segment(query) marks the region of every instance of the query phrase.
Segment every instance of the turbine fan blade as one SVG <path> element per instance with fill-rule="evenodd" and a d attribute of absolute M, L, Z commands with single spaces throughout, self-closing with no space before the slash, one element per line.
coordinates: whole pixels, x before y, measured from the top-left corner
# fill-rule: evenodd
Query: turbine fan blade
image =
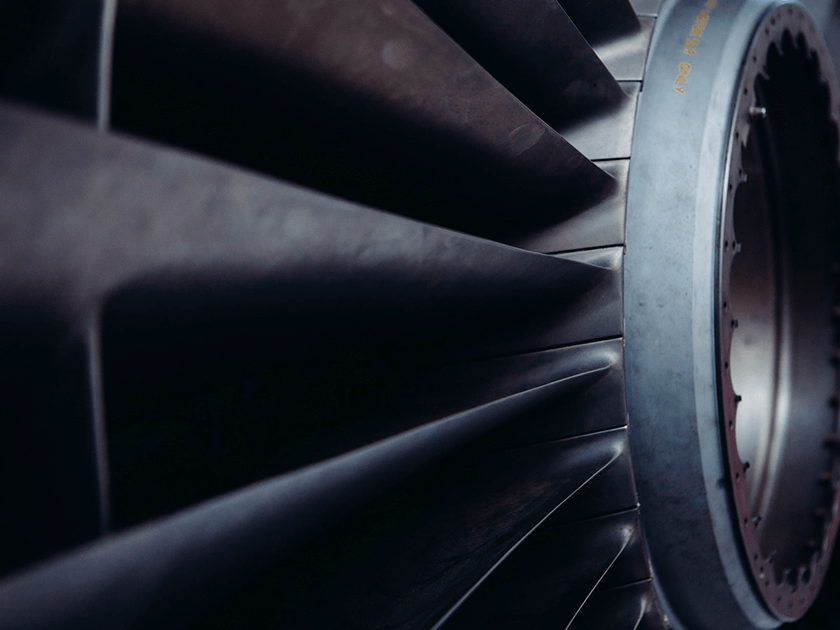
<path fill-rule="evenodd" d="M 566 13 L 555 0 L 528 0 L 514 4 L 499 3 L 488 0 L 416 0 L 418 4 L 486 69 L 539 116 L 560 132 L 578 121 L 618 110 L 628 98 Z"/>
<path fill-rule="evenodd" d="M 589 0 L 561 0 L 560 4 L 586 39 L 592 46 L 598 46 L 612 40 L 623 38 L 640 30 L 640 24 L 635 11 L 629 0 L 605 0 L 601 2 L 594 3 Z"/>
<path fill-rule="evenodd" d="M 120 3 L 114 57 L 113 124 L 117 127 L 215 155 L 373 206 L 478 235 L 504 239 L 551 225 L 608 197 L 617 188 L 613 179 L 584 157 L 497 82 L 408 0 L 393 0 L 385 10 L 379 2 L 341 0 L 318 4 L 246 2 L 228 10 L 224 2 L 128 0 Z M 206 133 L 224 126 L 224 134 Z"/>

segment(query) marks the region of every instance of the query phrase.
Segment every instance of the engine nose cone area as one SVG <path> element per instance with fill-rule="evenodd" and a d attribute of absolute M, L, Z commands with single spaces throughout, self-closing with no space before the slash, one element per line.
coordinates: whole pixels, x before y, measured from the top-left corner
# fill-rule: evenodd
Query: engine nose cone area
<path fill-rule="evenodd" d="M 798 4 L 751 2 L 734 3 L 676 2 L 660 20 L 652 46 L 638 117 L 629 185 L 625 279 L 628 399 L 637 480 L 654 570 L 672 616 L 703 628 L 771 627 L 802 617 L 819 592 L 833 547 L 837 524 L 837 422 L 836 319 L 840 192 L 838 173 L 838 91 L 828 54 L 812 20 Z"/>
<path fill-rule="evenodd" d="M 776 8 L 759 30 L 745 64 L 730 137 L 730 156 L 720 250 L 718 329 L 721 402 L 730 481 L 747 558 L 760 593 L 768 607 L 781 619 L 798 619 L 815 598 L 825 574 L 836 531 L 837 442 L 837 373 L 833 364 L 839 329 L 832 313 L 840 295 L 837 276 L 838 261 L 840 190 L 837 162 L 836 90 L 825 51 L 814 34 L 814 25 L 798 6 Z"/>

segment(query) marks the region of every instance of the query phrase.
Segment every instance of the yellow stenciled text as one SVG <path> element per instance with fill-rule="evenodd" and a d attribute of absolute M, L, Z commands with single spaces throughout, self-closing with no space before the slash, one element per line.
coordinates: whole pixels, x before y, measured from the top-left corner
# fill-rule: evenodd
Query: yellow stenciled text
<path fill-rule="evenodd" d="M 681 94 L 685 94 L 685 90 L 688 80 L 688 75 L 691 69 L 691 64 L 684 62 L 679 64 L 679 74 L 676 79 L 674 85 L 674 89 Z"/>

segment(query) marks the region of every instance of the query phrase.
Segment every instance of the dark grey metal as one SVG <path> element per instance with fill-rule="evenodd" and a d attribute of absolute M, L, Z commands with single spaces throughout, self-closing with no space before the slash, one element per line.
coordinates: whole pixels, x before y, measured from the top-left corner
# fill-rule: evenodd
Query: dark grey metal
<path fill-rule="evenodd" d="M 589 603 L 581 612 L 572 625 L 572 630 L 579 630 L 599 628 L 608 628 L 618 630 L 663 630 L 669 627 L 663 617 L 658 605 L 655 590 L 651 580 L 644 580 L 628 585 L 594 592 Z"/>
<path fill-rule="evenodd" d="M 706 3 L 689 0 L 666 5 L 658 20 L 639 106 L 628 196 L 625 317 L 627 350 L 628 398 L 632 446 L 644 528 L 658 582 L 676 618 L 700 627 L 730 628 L 773 627 L 779 623 L 764 607 L 753 588 L 751 576 L 744 565 L 730 500 L 718 413 L 716 340 L 714 336 L 715 292 L 718 229 L 730 122 L 741 65 L 757 22 L 773 8 L 765 2 L 720 3 L 711 11 L 695 56 L 684 54 L 686 40 Z M 691 63 L 688 86 L 677 82 L 681 63 Z"/>
<path fill-rule="evenodd" d="M 615 191 L 609 198 L 554 225 L 521 238 L 508 241 L 512 245 L 535 251 L 550 252 L 558 252 L 577 249 L 614 246 L 624 243 L 624 222 L 626 203 L 629 159 L 598 161 L 598 166 L 614 177 L 618 185 Z"/>
<path fill-rule="evenodd" d="M 133 0 L 120 2 L 115 34 L 112 118 L 114 127 L 213 155 L 369 205 L 485 237 L 513 241 L 553 225 L 611 196 L 617 184 L 518 100 L 408 0 L 395 0 L 384 9 L 379 2 L 344 0 L 320 4 L 292 2 L 231 4 L 189 0 L 161 3 Z"/>
<path fill-rule="evenodd" d="M 620 109 L 616 111 L 610 116 L 597 117 L 583 121 L 563 130 L 564 136 L 568 141 L 590 159 L 600 161 L 631 157 L 631 151 L 637 100 L 641 86 L 640 82 L 630 81 L 621 83 L 621 87 L 626 93 L 628 97 Z"/>
<path fill-rule="evenodd" d="M 5 98 L 17 100 L 60 111 L 90 121 L 107 121 L 107 94 L 110 71 L 110 37 L 115 0 L 86 0 L 70 3 L 53 0 L 34 0 L 26 2 L 5 2 L 0 9 L 0 91 Z"/>
<path fill-rule="evenodd" d="M 112 118 L 116 127 L 317 187 L 317 193 L 182 153 L 1 106 L 0 123 L 0 309 L 8 336 L 26 340 L 0 360 L 21 390 L 5 390 L 13 417 L 0 434 L 4 468 L 23 481 L 3 515 L 35 521 L 43 500 L 50 516 L 69 506 L 95 525 L 76 538 L 58 540 L 61 518 L 49 520 L 51 545 L 20 560 L 45 557 L 111 527 L 122 531 L 0 582 L 4 627 L 173 627 L 186 622 L 263 627 L 425 628 L 450 625 L 491 627 L 502 619 L 578 627 L 623 623 L 662 628 L 641 534 L 627 436 L 622 357 L 623 213 L 636 98 L 652 18 L 641 27 L 627 2 L 564 4 L 623 79 L 618 109 L 615 82 L 554 0 L 516 8 L 465 2 L 450 29 L 470 52 L 478 23 L 487 39 L 477 48 L 508 87 L 524 76 L 513 95 L 407 0 L 311 3 L 121 0 L 116 32 Z M 516 99 L 574 102 L 574 121 L 582 116 L 581 96 L 593 106 L 588 125 L 567 126 L 570 144 Z M 115 2 L 106 2 L 98 61 L 97 108 L 100 129 L 109 124 L 108 37 Z M 558 255 L 534 254 L 377 211 L 323 193 L 337 194 L 406 216 Z"/>
<path fill-rule="evenodd" d="M 734 190 L 738 181 L 729 181 L 730 134 L 740 130 L 752 102 L 738 100 L 752 95 L 742 73 L 765 29 L 799 29 L 786 20 L 799 9 L 762 2 L 684 1 L 666 4 L 658 20 L 640 101 L 629 180 L 625 288 L 628 401 L 633 453 L 643 521 L 659 592 L 675 627 L 708 628 L 770 628 L 802 614 L 813 594 L 798 591 L 795 602 L 788 586 L 783 611 L 758 591 L 762 564 L 754 565 L 749 540 L 743 537 L 738 485 L 744 472 L 741 460 L 733 465 L 731 441 L 723 439 L 732 398 L 720 379 L 727 369 L 728 332 L 718 338 L 718 291 L 726 282 L 717 265 L 731 255 L 733 239 L 721 234 L 729 184 Z M 808 273 L 821 278 L 827 265 L 824 258 Z M 807 150 L 793 159 L 802 161 L 813 158 Z M 798 513 L 801 522 L 812 518 L 808 510 Z M 833 377 L 833 370 L 826 360 L 823 370 Z M 789 528 L 782 528 L 783 536 L 796 536 Z"/>
<path fill-rule="evenodd" d="M 4 612 L 4 628 L 115 627 L 158 624 L 163 614 L 169 627 L 206 613 L 219 597 L 227 596 L 345 513 L 446 454 L 509 421 L 548 398 L 570 391 L 578 377 L 574 376 L 434 422 L 355 451 L 217 499 L 183 513 L 107 540 L 0 583 L 0 603 Z M 464 561 L 471 572 L 506 555 L 517 538 L 528 534 L 582 485 L 625 453 L 625 429 L 487 456 L 481 467 L 487 469 L 469 486 L 448 483 L 460 499 L 450 507 L 463 507 L 463 493 L 477 493 L 483 485 L 495 489 L 490 470 L 500 470 L 517 491 L 504 502 L 510 511 L 513 501 L 526 502 L 496 524 L 481 521 L 482 537 L 499 538 L 489 550 L 476 542 Z M 442 595 L 439 584 L 415 598 L 452 599 L 473 582 L 470 576 L 455 574 Z M 444 555 L 437 562 L 446 565 L 451 535 L 446 526 L 438 534 Z M 473 520 L 489 507 L 486 500 L 473 507 Z M 438 495 L 435 519 L 444 514 L 446 501 Z M 625 535 L 624 546 L 630 540 L 622 528 L 608 528 L 607 535 Z M 316 626 L 326 611 L 309 615 L 309 624 Z M 352 582 L 342 581 L 338 586 L 345 593 L 352 592 Z M 436 601 L 430 610 L 421 610 L 425 617 L 442 604 Z M 418 627 L 419 618 L 400 627 Z M 418 568 L 397 563 L 403 572 Z M 281 615 L 286 606 L 278 605 L 274 615 Z M 547 453 L 554 464 L 544 465 Z M 625 455 L 623 466 L 629 471 L 629 461 Z"/>
<path fill-rule="evenodd" d="M 498 359 L 495 368 L 441 368 L 445 364 L 621 335 L 621 249 L 593 250 L 560 258 L 529 253 L 356 206 L 170 150 L 96 133 L 91 129 L 5 107 L 0 115 L 0 188 L 3 192 L 0 292 L 7 335 L 27 343 L 6 349 L 3 365 L 21 386 L 4 392 L 16 420 L 5 424 L 3 465 L 21 481 L 19 497 L 4 504 L 6 519 L 38 519 L 40 505 L 64 510 L 60 495 L 98 524 L 98 507 L 87 512 L 76 494 L 104 484 L 105 470 L 96 404 L 87 402 L 90 415 L 77 424 L 69 422 L 70 398 L 38 378 L 43 364 L 59 366 L 76 338 L 88 343 L 94 354 L 66 371 L 79 392 L 95 395 L 105 381 L 109 431 L 116 444 L 124 427 L 137 445 L 144 443 L 128 417 L 153 399 L 169 397 L 173 391 L 200 392 L 201 387 L 274 367 L 283 356 L 281 377 L 290 381 L 285 406 L 300 414 L 298 371 L 313 378 L 305 391 L 325 386 L 317 380 L 337 377 L 354 389 L 373 377 L 389 387 L 353 394 L 358 411 L 349 413 L 338 398 L 329 419 L 329 442 L 313 418 L 314 432 L 290 443 L 261 424 L 253 425 L 259 442 L 273 444 L 275 463 L 256 465 L 253 459 L 227 463 L 225 483 L 249 483 L 268 471 L 305 465 L 492 399 L 534 370 L 535 358 L 519 363 Z M 579 400 L 578 410 L 607 413 L 595 422 L 583 419 L 578 432 L 619 426 L 625 418 L 615 373 L 610 374 L 611 394 L 599 402 Z M 550 412 L 533 419 L 530 438 L 523 425 L 509 440 L 557 439 L 566 429 L 552 428 Z M 127 487 L 120 471 L 131 456 L 112 448 L 111 491 L 118 507 Z M 562 349 L 554 351 L 567 375 L 602 368 Z M 344 360 L 355 355 L 359 378 L 322 367 L 321 362 Z M 62 437 L 52 448 L 42 436 L 56 425 L 86 447 Z M 56 515 L 43 521 L 62 533 L 72 531 L 67 520 Z M 75 458 L 88 477 L 72 475 L 60 456 Z M 406 371 L 406 383 L 385 378 L 395 365 Z M 155 453 L 145 470 L 149 476 L 167 459 Z M 39 555 L 79 542 L 58 538 Z M 379 424 L 352 422 L 374 408 Z M 180 451 L 177 460 L 201 462 L 201 457 Z M 587 382 L 590 397 L 608 393 Z M 211 495 L 231 487 L 209 484 Z M 614 348 L 608 352 L 609 362 L 620 361 Z M 19 538 L 9 536 L 6 545 L 19 545 Z"/>
<path fill-rule="evenodd" d="M 837 488 L 840 484 L 840 463 L 830 449 L 838 431 L 837 403 L 838 373 L 832 366 L 838 335 L 837 324 L 831 314 L 840 297 L 837 270 L 840 266 L 840 171 L 837 123 L 840 118 L 840 96 L 827 49 L 817 34 L 818 28 L 798 5 L 777 9 L 761 26 L 744 67 L 731 131 L 726 200 L 722 219 L 719 274 L 718 331 L 724 435 L 737 516 L 753 576 L 768 607 L 781 619 L 799 619 L 815 600 L 827 571 L 837 527 Z M 790 102 L 790 93 L 798 94 L 796 102 Z"/>
<path fill-rule="evenodd" d="M 648 573 L 640 539 L 629 457 L 626 451 L 626 428 L 576 439 L 582 443 L 592 442 L 585 458 L 598 457 L 589 464 L 592 476 L 580 489 L 541 522 L 509 555 L 502 563 L 480 581 L 469 595 L 445 619 L 444 628 L 478 628 L 491 626 L 540 628 L 571 626 L 577 615 L 587 608 L 592 595 L 600 589 L 646 579 Z M 576 502 L 577 494 L 590 489 L 607 497 L 611 507 L 599 514 L 590 502 L 589 509 Z M 604 448 L 608 449 L 609 464 L 605 458 L 606 453 L 597 454 Z"/>
<path fill-rule="evenodd" d="M 611 74 L 619 81 L 642 81 L 643 73 L 653 29 L 656 19 L 652 16 L 639 16 L 640 26 L 639 30 L 624 37 L 608 41 L 594 48 L 595 52 L 605 65 Z"/>
<path fill-rule="evenodd" d="M 608 0 L 604 2 L 594 3 L 589 0 L 562 0 L 561 4 L 566 12 L 570 16 L 577 27 L 591 45 L 597 46 L 610 40 L 622 38 L 639 30 L 639 21 L 632 5 L 628 0 Z"/>
<path fill-rule="evenodd" d="M 528 0 L 514 5 L 484 0 L 418 0 L 417 4 L 486 69 L 539 116 L 562 134 L 564 129 L 583 119 L 606 115 L 622 106 L 627 97 L 570 18 L 556 0 Z"/>

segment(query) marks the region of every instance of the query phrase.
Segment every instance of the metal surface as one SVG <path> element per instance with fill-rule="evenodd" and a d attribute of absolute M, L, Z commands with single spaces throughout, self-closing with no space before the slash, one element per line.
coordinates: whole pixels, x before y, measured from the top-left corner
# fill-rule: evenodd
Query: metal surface
<path fill-rule="evenodd" d="M 761 19 L 784 31 L 773 2 L 676 0 L 664 6 L 650 0 L 527 0 L 513 7 L 484 0 L 339 0 L 331 1 L 122 0 L 82 4 L 69 49 L 51 36 L 64 10 L 43 2 L 43 21 L 17 29 L 13 16 L 1 26 L 14 59 L 0 61 L 0 96 L 62 111 L 141 137 L 129 139 L 5 105 L 0 106 L 0 303 L 4 338 L 0 471 L 19 483 L 0 486 L 3 559 L 0 599 L 4 627 L 382 628 L 527 627 L 662 629 L 672 628 L 771 628 L 802 613 L 818 587 L 836 525 L 828 517 L 816 543 L 823 555 L 797 585 L 767 587 L 751 543 L 798 569 L 809 562 L 800 550 L 802 512 L 831 513 L 836 464 L 807 418 L 835 422 L 830 346 L 834 280 L 827 280 L 833 210 L 808 195 L 832 174 L 799 166 L 808 147 L 781 149 L 779 163 L 797 184 L 782 190 L 817 227 L 786 220 L 774 238 L 758 206 L 722 208 L 728 177 L 747 127 L 780 138 L 774 110 L 793 109 L 781 87 L 760 123 L 744 65 Z M 765 423 L 771 404 L 732 412 L 728 368 L 744 400 L 770 387 L 791 394 L 788 422 Z M 790 365 L 804 375 L 788 386 L 762 366 L 781 362 L 783 329 L 797 342 Z M 815 136 L 837 143 L 815 84 L 784 80 L 811 92 Z M 793 260 L 790 280 L 764 271 L 773 257 Z M 772 351 L 750 358 L 749 338 L 757 333 Z M 754 539 L 737 524 L 761 511 Z M 733 180 L 733 199 L 753 189 Z M 761 192 L 762 171 L 746 169 Z M 630 204 L 624 266 L 625 204 Z M 15 33 L 40 33 L 30 45 Z M 814 70 L 800 54 L 802 76 Z M 742 310 L 739 329 L 727 316 Z M 737 439 L 723 437 L 730 419 Z M 744 167 L 756 156 L 747 144 Z"/>
<path fill-rule="evenodd" d="M 0 92 L 8 99 L 13 99 L 64 112 L 85 120 L 96 121 L 100 117 L 101 105 L 100 97 L 102 84 L 106 83 L 110 70 L 107 61 L 109 49 L 108 39 L 111 31 L 107 22 L 112 15 L 113 0 L 85 0 L 81 2 L 68 3 L 55 0 L 32 0 L 24 3 L 16 2 L 3 3 L 0 9 Z"/>
<path fill-rule="evenodd" d="M 207 613 L 216 598 L 226 597 L 345 514 L 440 457 L 547 402 L 547 398 L 575 388 L 574 377 L 456 415 L 212 501 L 181 514 L 110 539 L 0 584 L 0 599 L 6 628 L 113 627 L 144 624 L 166 614 L 168 627 Z M 399 627 L 419 627 L 468 586 L 507 551 L 511 545 L 591 477 L 615 461 L 621 451 L 606 434 L 470 458 L 470 466 L 458 460 L 428 497 L 436 501 L 431 524 L 421 525 L 416 521 L 431 518 L 421 512 L 412 517 L 400 513 L 394 524 L 420 536 L 424 526 L 432 540 L 418 541 L 422 555 L 410 565 L 380 563 L 374 554 L 366 557 L 380 571 L 396 570 L 417 583 L 413 597 L 419 615 Z M 453 550 L 450 529 L 464 513 L 482 533 L 465 541 L 467 549 Z M 352 598 L 355 579 L 341 579 L 336 583 L 339 599 Z M 440 576 L 450 553 L 463 556 L 462 563 Z M 506 507 L 491 523 L 483 521 L 496 500 Z M 322 608 L 320 615 L 311 610 L 308 625 L 321 628 L 321 616 L 333 613 Z M 365 611 L 365 616 L 389 614 L 383 602 Z M 372 546 L 381 548 L 389 539 L 384 534 L 370 539 Z M 308 557 L 320 571 L 328 569 L 329 563 Z M 348 563 L 341 571 L 366 570 L 357 563 Z M 391 542 L 405 549 L 406 537 L 397 535 Z M 272 615 L 283 615 L 284 607 L 279 605 Z M 436 544 L 442 557 L 429 554 Z M 330 588 L 323 576 L 320 589 Z M 48 599 L 51 606 L 37 606 Z"/>
<path fill-rule="evenodd" d="M 633 509 L 610 515 L 571 522 L 562 522 L 562 508 L 554 514 L 517 549 L 510 559 L 483 583 L 472 597 L 453 615 L 447 626 L 455 628 L 484 628 L 496 624 L 506 627 L 553 628 L 574 628 L 574 621 L 587 607 L 594 594 L 609 587 L 612 578 L 622 585 L 644 579 L 647 574 L 641 544 L 637 513 Z"/>
<path fill-rule="evenodd" d="M 744 79 L 754 51 L 768 45 L 762 33 L 798 29 L 803 22 L 786 20 L 800 10 L 762 2 L 725 3 L 712 1 L 667 4 L 657 23 L 640 103 L 629 179 L 625 287 L 628 399 L 632 446 L 644 528 L 659 589 L 674 625 L 695 628 L 770 628 L 804 613 L 820 580 L 813 572 L 794 594 L 792 585 L 780 586 L 765 578 L 765 562 L 756 562 L 749 537 L 741 534 L 763 521 L 742 515 L 744 465 L 732 448 L 736 441 L 725 437 L 736 399 L 727 388 L 729 332 L 743 333 L 731 324 L 736 302 L 749 317 L 750 292 L 761 291 L 762 274 L 774 274 L 772 262 L 755 259 L 738 270 L 736 295 L 718 300 L 718 290 L 727 291 L 729 265 L 736 250 L 731 232 L 731 213 L 723 212 L 728 193 L 738 187 L 738 176 L 729 179 L 730 129 L 735 143 L 742 141 L 752 96 L 750 79 Z M 799 432 L 786 438 L 775 434 L 776 447 L 792 455 L 786 475 L 792 484 L 801 482 L 805 493 L 788 486 L 790 505 L 775 505 L 782 515 L 790 508 L 798 524 L 812 523 L 812 507 L 801 509 L 812 486 L 820 493 L 817 476 L 799 470 L 827 458 L 820 418 L 834 417 L 817 381 L 836 378 L 827 358 L 831 338 L 802 331 L 804 357 L 798 366 L 802 401 L 815 401 L 796 412 Z M 828 308 L 819 316 L 816 304 L 828 294 L 812 285 L 827 277 L 830 259 L 803 254 L 800 282 L 802 307 L 799 328 L 825 331 L 829 319 Z M 760 378 L 761 357 L 748 358 L 744 346 L 760 328 L 752 328 L 733 346 L 732 379 Z M 818 160 L 808 175 L 825 183 L 822 148 L 790 145 L 787 160 Z M 802 197 L 787 196 L 792 212 L 812 212 L 814 230 L 825 230 L 829 210 L 811 209 L 807 203 L 809 183 L 802 183 Z M 791 520 L 774 528 L 781 538 L 796 546 L 804 542 Z M 749 389 L 756 396 L 769 395 L 776 386 L 764 381 Z M 752 243 L 763 236 L 755 207 L 751 224 Z M 760 441 L 744 438 L 744 450 L 766 453 Z M 832 251 L 825 235 L 806 247 Z M 760 315 L 771 327 L 775 309 L 764 307 Z M 783 109 L 791 109 L 790 121 L 798 115 L 787 97 Z M 836 167 L 836 146 L 827 171 Z M 740 240 L 736 207 L 734 236 Z M 730 220 L 729 234 L 719 231 Z M 771 299 L 769 287 L 761 297 Z"/>
<path fill-rule="evenodd" d="M 627 99 L 616 80 L 624 78 L 607 68 L 556 0 L 526 0 L 513 6 L 486 0 L 418 0 L 417 4 L 477 61 L 540 117 L 561 133 L 577 121 L 597 116 L 604 117 L 620 107 Z M 640 70 L 647 48 L 630 45 L 636 55 L 641 54 Z"/>
<path fill-rule="evenodd" d="M 840 240 L 840 167 L 838 163 L 837 123 L 840 118 L 837 83 L 830 71 L 828 52 L 816 34 L 816 26 L 798 6 L 777 9 L 762 26 L 749 53 L 738 91 L 740 95 L 733 122 L 721 245 L 718 326 L 723 417 L 731 483 L 735 489 L 735 504 L 748 559 L 767 606 L 783 620 L 801 617 L 817 596 L 827 569 L 836 534 L 837 488 L 840 483 L 840 469 L 830 448 L 838 430 L 835 398 L 839 379 L 832 365 L 837 332 L 831 313 L 838 300 L 838 244 Z M 796 103 L 790 102 L 789 93 L 798 94 Z"/>
<path fill-rule="evenodd" d="M 628 0 L 608 0 L 596 4 L 587 0 L 563 0 L 560 4 L 590 44 L 595 47 L 611 40 L 620 39 L 638 31 L 640 27 L 639 22 L 633 7 Z"/>
<path fill-rule="evenodd" d="M 509 241 L 542 230 L 609 197 L 617 185 L 499 83 L 411 2 L 340 1 L 320 4 L 246 2 L 233 6 L 223 2 L 130 0 L 119 4 L 115 35 L 112 116 L 113 127 L 203 152 L 375 207 L 485 237 Z"/>
<path fill-rule="evenodd" d="M 428 468 L 435 483 L 423 491 L 444 520 L 434 534 L 443 554 L 453 544 L 443 508 L 445 491 L 464 492 L 471 484 L 449 482 L 477 466 L 489 493 L 507 492 L 516 467 L 499 448 L 559 449 L 562 474 L 531 455 L 522 460 L 553 483 L 574 484 L 555 498 L 558 503 L 618 456 L 612 446 L 600 449 L 601 432 L 625 424 L 620 341 L 581 343 L 621 335 L 621 247 L 605 248 L 551 256 L 530 253 L 364 208 L 196 157 L 4 106 L 0 114 L 0 187 L 3 191 L 2 301 L 10 335 L 18 334 L 27 311 L 51 312 L 58 339 L 42 360 L 62 355 L 61 338 L 76 339 L 80 321 L 94 354 L 88 370 L 68 369 L 80 392 L 98 392 L 94 408 L 109 416 L 80 423 L 77 437 L 89 437 L 91 423 L 105 426 L 108 457 L 75 450 L 108 485 L 99 510 L 110 506 L 109 520 L 122 528 L 187 507 L 183 513 L 119 535 L 2 583 L 4 620 L 8 627 L 143 624 L 165 614 L 170 626 L 205 613 L 215 601 L 229 596 L 311 538 L 408 477 Z M 34 430 L 30 440 L 4 440 L 4 465 L 21 479 L 21 501 L 4 504 L 12 519 L 32 519 L 31 503 L 65 491 L 68 485 L 97 486 L 54 470 L 45 487 L 30 473 L 30 453 L 44 450 L 35 437 L 61 417 L 29 405 L 27 390 L 20 392 L 15 427 Z M 512 548 L 503 543 L 467 553 L 469 572 L 446 573 L 446 598 L 417 595 L 412 624 L 442 614 Z M 626 450 L 622 450 L 622 474 L 576 507 L 572 515 L 630 507 L 635 501 Z M 483 469 L 473 455 L 458 456 L 447 474 L 431 465 L 493 431 Z M 223 389 L 210 400 L 211 425 L 189 410 L 207 387 Z M 391 512 L 410 536 L 422 531 L 428 516 Z M 333 603 L 340 608 L 356 578 L 335 581 Z M 482 537 L 512 536 L 512 523 L 503 519 L 497 532 L 484 521 Z M 422 563 L 399 564 L 406 579 L 424 581 Z M 231 402 L 231 385 L 245 376 L 245 402 Z M 287 474 L 221 498 L 211 498 L 279 472 Z M 391 543 L 381 535 L 370 540 L 372 558 Z M 590 445 L 571 456 L 560 441 L 585 433 L 567 444 Z M 38 365 L 22 372 L 17 364 L 20 382 L 34 382 Z M 556 506 L 547 504 L 528 513 L 541 519 Z M 389 615 L 387 605 L 371 606 L 365 614 Z M 46 553 L 77 542 L 54 539 Z M 51 607 L 39 608 L 37 603 L 57 591 Z M 491 503 L 482 500 L 473 510 L 480 517 Z M 275 390 L 267 401 L 258 395 L 266 386 Z M 530 356 L 521 352 L 568 345 Z M 532 495 L 517 491 L 504 504 Z M 48 190 L 36 185 L 48 178 L 56 183 Z M 541 501 L 552 499 L 539 482 Z M 67 395 L 46 390 L 67 404 Z M 67 524 L 55 518 L 57 533 Z"/>
<path fill-rule="evenodd" d="M 563 130 L 564 136 L 568 141 L 590 159 L 595 160 L 610 160 L 630 157 L 632 144 L 637 100 L 641 85 L 640 82 L 621 82 L 621 85 L 628 97 L 620 109 L 611 116 L 605 117 L 598 117 L 576 124 L 569 128 Z"/>
<path fill-rule="evenodd" d="M 650 16 L 639 17 L 640 26 L 639 30 L 624 37 L 609 41 L 596 47 L 595 52 L 613 76 L 619 81 L 638 81 L 642 79 L 649 46 L 656 17 Z"/>
<path fill-rule="evenodd" d="M 658 16 L 660 9 L 663 3 L 662 0 L 631 0 L 631 4 L 639 17 L 647 16 L 651 16 L 655 17 Z"/>
<path fill-rule="evenodd" d="M 598 166 L 615 178 L 618 185 L 614 193 L 601 203 L 580 212 L 554 225 L 528 235 L 521 239 L 514 239 L 508 242 L 512 245 L 535 251 L 548 252 L 557 252 L 578 249 L 614 246 L 624 242 L 624 225 L 627 191 L 627 181 L 629 166 L 629 159 L 598 161 Z"/>

